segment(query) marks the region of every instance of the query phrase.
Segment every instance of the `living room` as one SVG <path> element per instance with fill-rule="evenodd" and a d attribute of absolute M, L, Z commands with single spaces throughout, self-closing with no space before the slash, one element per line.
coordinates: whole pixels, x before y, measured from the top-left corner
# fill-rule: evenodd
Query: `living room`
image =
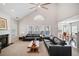
<path fill-rule="evenodd" d="M 79 54 L 77 50 L 79 45 L 78 44 L 78 40 L 76 43 L 75 48 L 74 45 L 62 46 L 66 44 L 65 43 L 64 40 L 65 42 L 67 35 L 66 37 L 64 36 L 63 35 L 64 32 L 68 33 L 70 41 L 72 38 L 70 37 L 74 35 L 71 34 L 78 33 L 78 28 L 79 30 L 78 26 L 77 26 L 73 28 L 71 26 L 68 28 L 72 28 L 72 30 L 66 28 L 70 25 L 66 25 L 68 24 L 75 23 L 77 25 L 78 21 L 79 9 L 79 4 L 77 3 L 0 3 L 0 39 L 1 45 L 0 49 L 1 51 L 0 55 L 2 56 L 6 55 L 4 56 L 50 56 L 48 55 L 53 56 L 60 56 L 58 55 L 64 56 L 62 55 L 67 56 L 74 56 L 74 55 L 78 56 Z M 34 52 L 30 51 L 33 53 L 28 53 L 29 50 L 30 52 L 29 46 L 32 46 L 32 42 L 35 40 L 37 40 L 36 46 L 39 46 L 39 48 L 36 48 L 34 49 L 39 51 L 38 52 Z M 60 44 L 55 46 L 54 47 L 54 48 L 51 48 L 51 43 L 47 42 L 48 41 L 52 42 L 51 38 L 57 38 L 54 40 L 58 41 L 54 44 Z M 73 20 L 78 19 L 75 21 Z M 67 51 L 64 53 L 62 52 Z M 55 47 L 57 49 L 54 49 Z M 72 21 L 69 20 L 71 19 Z M 76 32 L 73 31 L 75 30 Z M 62 43 L 57 43 L 60 42 Z M 50 50 L 49 48 L 50 45 Z M 68 42 L 70 42 L 69 40 Z M 64 30 L 65 29 L 67 30 Z M 57 50 L 58 49 L 60 50 Z"/>

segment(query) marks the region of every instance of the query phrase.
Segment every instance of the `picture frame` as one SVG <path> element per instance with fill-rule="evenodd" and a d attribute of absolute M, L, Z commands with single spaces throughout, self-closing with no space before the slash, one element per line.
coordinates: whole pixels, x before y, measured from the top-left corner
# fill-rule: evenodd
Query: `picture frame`
<path fill-rule="evenodd" d="M 0 17 L 0 30 L 5 29 L 7 29 L 7 19 Z"/>

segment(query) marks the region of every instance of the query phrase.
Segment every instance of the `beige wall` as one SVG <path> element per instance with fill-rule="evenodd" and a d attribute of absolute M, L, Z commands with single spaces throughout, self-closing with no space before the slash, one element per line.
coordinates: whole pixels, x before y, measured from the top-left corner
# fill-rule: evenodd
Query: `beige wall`
<path fill-rule="evenodd" d="M 18 41 L 17 36 L 17 21 L 15 19 L 11 18 L 10 23 L 10 32 L 11 36 L 10 34 L 11 40 L 11 42 L 15 42 L 17 39 Z"/>
<path fill-rule="evenodd" d="M 20 20 L 19 25 L 19 35 L 22 35 L 23 32 L 26 32 L 26 27 L 28 25 L 50 25 L 52 27 L 51 31 L 53 35 L 57 36 L 57 18 L 56 20 L 57 13 L 56 12 L 57 10 L 55 6 L 49 6 L 49 9 L 48 10 L 44 9 L 39 9 L 31 14 L 27 16 Z M 45 20 L 43 21 L 35 21 L 33 20 L 36 15 L 37 15 L 40 14 L 44 16 L 45 18 Z M 28 33 L 24 33 L 26 34 Z"/>

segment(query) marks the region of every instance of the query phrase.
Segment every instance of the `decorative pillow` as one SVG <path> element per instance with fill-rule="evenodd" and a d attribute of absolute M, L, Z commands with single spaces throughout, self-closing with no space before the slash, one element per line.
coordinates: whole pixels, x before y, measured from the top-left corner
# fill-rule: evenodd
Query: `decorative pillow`
<path fill-rule="evenodd" d="M 54 36 L 53 40 L 55 43 L 56 44 L 60 44 L 61 42 L 61 40 L 59 38 L 55 37 Z"/>
<path fill-rule="evenodd" d="M 58 45 L 56 44 L 61 45 L 66 45 L 66 42 L 56 37 L 52 37 L 54 38 L 49 40 L 52 42 L 52 43 Z"/>

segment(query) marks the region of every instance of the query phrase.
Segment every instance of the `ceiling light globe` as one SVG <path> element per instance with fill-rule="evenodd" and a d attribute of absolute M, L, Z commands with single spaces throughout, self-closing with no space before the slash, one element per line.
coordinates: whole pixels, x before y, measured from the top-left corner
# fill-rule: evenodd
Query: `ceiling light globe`
<path fill-rule="evenodd" d="M 42 6 L 39 5 L 38 7 L 40 8 Z"/>

